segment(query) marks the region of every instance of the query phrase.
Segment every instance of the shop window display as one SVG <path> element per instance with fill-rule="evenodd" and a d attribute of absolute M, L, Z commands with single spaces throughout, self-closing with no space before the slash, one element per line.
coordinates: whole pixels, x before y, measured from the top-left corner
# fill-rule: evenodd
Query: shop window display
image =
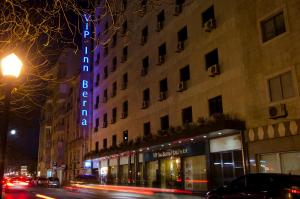
<path fill-rule="evenodd" d="M 207 181 L 206 162 L 206 158 L 203 154 L 203 156 L 196 156 L 188 157 L 184 158 L 184 178 L 185 184 L 184 182 L 185 188 L 186 190 L 201 191 L 206 191 L 207 189 Z"/>
<path fill-rule="evenodd" d="M 148 162 L 146 166 L 147 167 L 146 172 L 147 170 L 147 186 L 152 187 L 157 187 L 158 185 L 158 178 L 157 180 L 158 172 L 158 161 L 150 161 L 152 162 Z"/>
<path fill-rule="evenodd" d="M 161 179 L 161 187 L 164 188 L 180 188 L 181 184 L 180 180 L 181 178 L 180 174 L 181 168 L 181 162 L 180 158 L 177 158 L 171 157 L 169 158 L 163 159 L 160 161 Z"/>

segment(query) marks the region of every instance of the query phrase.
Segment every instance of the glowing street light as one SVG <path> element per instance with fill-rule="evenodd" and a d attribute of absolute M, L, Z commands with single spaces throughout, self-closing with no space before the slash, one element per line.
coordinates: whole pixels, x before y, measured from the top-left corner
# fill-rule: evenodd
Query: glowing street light
<path fill-rule="evenodd" d="M 13 81 L 17 79 L 20 75 L 22 69 L 23 63 L 13 52 L 5 57 L 1 60 L 1 65 L 0 65 L 2 76 L 6 84 L 4 88 L 5 99 L 4 100 L 4 105 L 3 118 L 1 118 L 1 120 L 3 119 L 3 126 L 0 126 L 0 181 L 1 183 L 4 175 L 5 158 L 7 142 L 7 138 L 9 122 L 10 104 L 11 92 L 13 88 Z M 2 187 L 0 184 L 0 199 L 2 198 Z M 10 133 L 13 135 L 17 132 L 13 129 Z"/>
<path fill-rule="evenodd" d="M 14 129 L 10 131 L 11 136 L 12 135 L 15 135 L 16 134 L 16 130 Z"/>
<path fill-rule="evenodd" d="M 2 74 L 5 78 L 7 76 L 11 76 L 17 78 L 18 78 L 21 72 L 21 71 L 23 64 L 21 60 L 13 53 L 10 54 L 1 60 L 1 64 Z"/>

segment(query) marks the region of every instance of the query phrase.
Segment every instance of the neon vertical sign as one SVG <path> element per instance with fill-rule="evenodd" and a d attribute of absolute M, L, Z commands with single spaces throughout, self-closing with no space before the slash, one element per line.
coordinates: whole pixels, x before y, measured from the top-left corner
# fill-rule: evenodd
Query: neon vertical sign
<path fill-rule="evenodd" d="M 82 126 L 86 126 L 88 125 L 89 111 L 89 101 L 90 95 L 89 91 L 90 87 L 89 83 L 90 77 L 89 72 L 90 74 L 90 54 L 89 56 L 90 50 L 90 40 L 91 36 L 89 20 L 90 20 L 91 16 L 87 14 L 84 14 L 83 35 L 83 41 L 82 46 L 83 44 L 82 59 L 81 80 L 81 124 Z"/>

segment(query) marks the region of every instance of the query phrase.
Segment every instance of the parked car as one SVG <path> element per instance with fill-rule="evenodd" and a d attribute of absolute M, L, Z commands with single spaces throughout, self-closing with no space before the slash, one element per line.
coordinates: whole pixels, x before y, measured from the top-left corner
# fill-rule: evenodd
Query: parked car
<path fill-rule="evenodd" d="M 242 176 L 232 181 L 229 185 L 218 188 L 207 193 L 207 199 L 233 199 L 237 198 L 246 199 L 279 199 L 300 199 L 300 175 L 288 175 L 284 174 L 264 173 L 258 173 L 254 174 L 250 174 Z"/>
<path fill-rule="evenodd" d="M 46 186 L 44 187 L 48 186 L 48 179 L 45 177 L 37 177 L 35 180 L 34 184 L 37 186 Z"/>
<path fill-rule="evenodd" d="M 26 190 L 29 186 L 29 179 L 28 179 L 25 177 L 20 176 L 18 177 L 7 177 L 2 180 L 2 183 L 3 189 L 5 192 L 18 191 Z"/>
<path fill-rule="evenodd" d="M 48 180 L 48 187 L 58 187 L 56 188 L 60 187 L 60 183 L 58 178 L 54 177 L 49 177 Z"/>

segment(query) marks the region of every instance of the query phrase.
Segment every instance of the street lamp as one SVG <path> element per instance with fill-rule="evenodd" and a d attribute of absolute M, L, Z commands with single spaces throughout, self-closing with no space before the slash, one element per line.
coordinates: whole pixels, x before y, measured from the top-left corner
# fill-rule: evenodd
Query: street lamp
<path fill-rule="evenodd" d="M 4 88 L 4 93 L 5 97 L 4 102 L 3 123 L 3 126 L 1 127 L 0 136 L 0 181 L 1 183 L 4 175 L 5 158 L 7 142 L 7 138 L 9 122 L 10 100 L 13 87 L 12 83 L 19 77 L 23 64 L 21 60 L 13 53 L 11 53 L 2 59 L 0 67 L 1 67 L 1 71 L 4 81 L 6 84 Z M 0 199 L 2 198 L 2 186 L 0 183 Z"/>
<path fill-rule="evenodd" d="M 16 135 L 16 130 L 14 129 L 13 128 L 10 132 L 11 135 Z"/>

